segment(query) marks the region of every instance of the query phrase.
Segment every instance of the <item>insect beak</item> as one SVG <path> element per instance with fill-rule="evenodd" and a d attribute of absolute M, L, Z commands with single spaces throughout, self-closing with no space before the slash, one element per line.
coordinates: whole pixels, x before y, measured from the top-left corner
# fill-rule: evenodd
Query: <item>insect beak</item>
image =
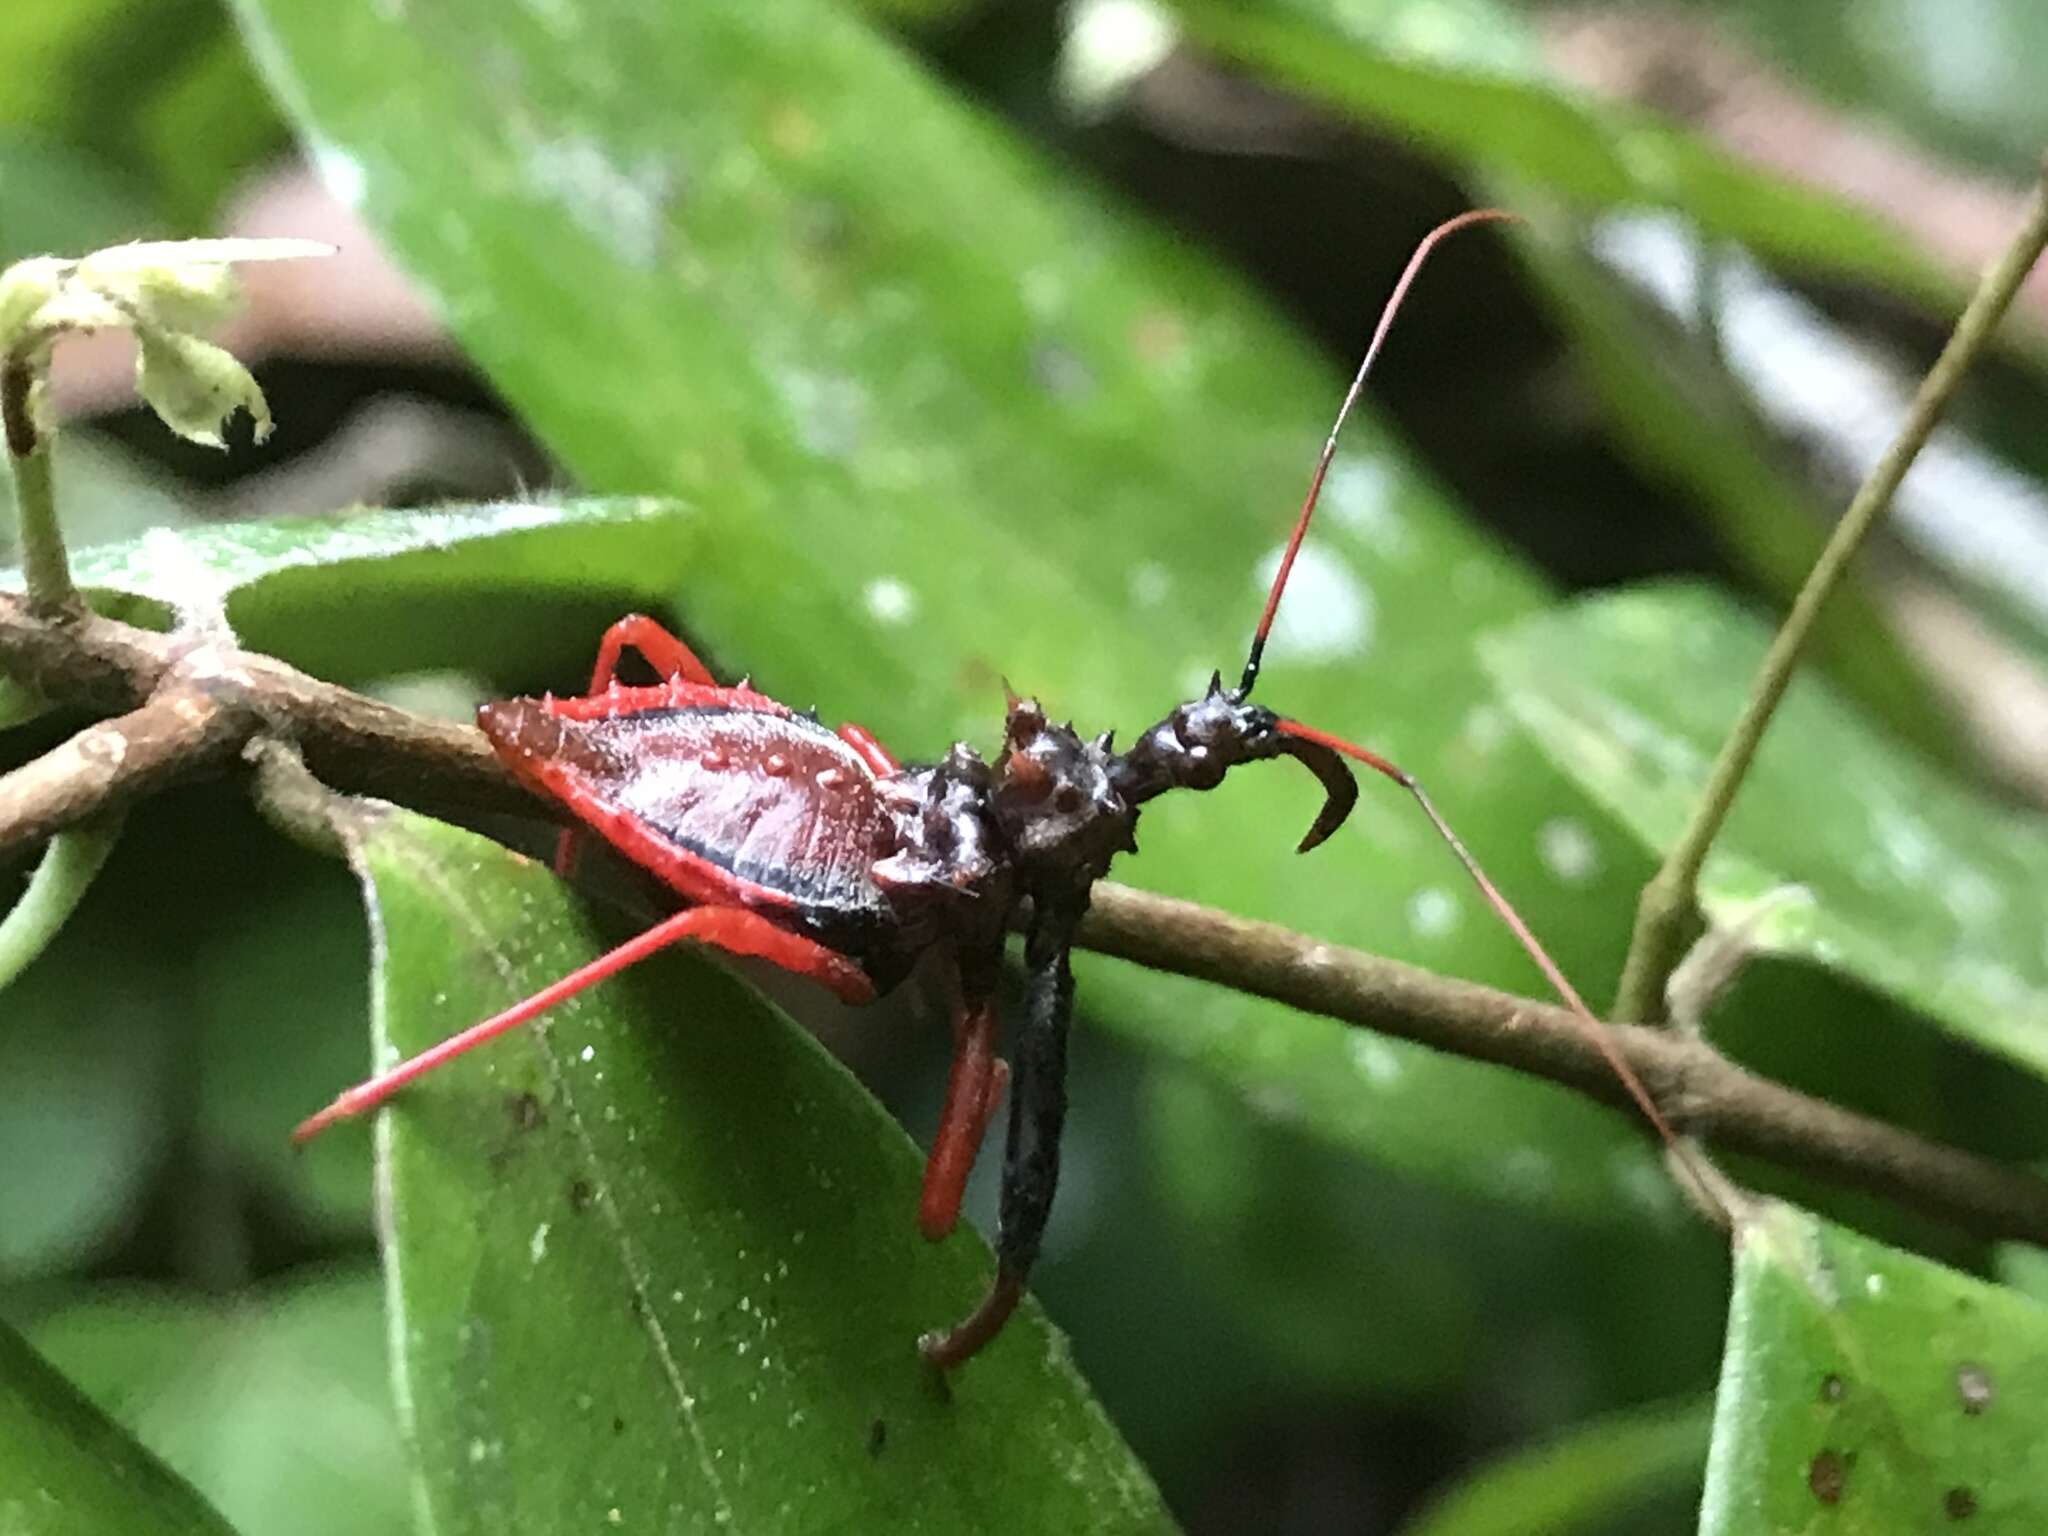
<path fill-rule="evenodd" d="M 1308 831 L 1297 845 L 1297 852 L 1306 853 L 1323 842 L 1341 826 L 1354 808 L 1358 793 L 1355 780 L 1337 752 L 1316 742 L 1288 734 L 1276 733 L 1270 740 L 1269 752 L 1294 758 L 1304 764 L 1321 783 L 1325 791 L 1325 801 Z"/>

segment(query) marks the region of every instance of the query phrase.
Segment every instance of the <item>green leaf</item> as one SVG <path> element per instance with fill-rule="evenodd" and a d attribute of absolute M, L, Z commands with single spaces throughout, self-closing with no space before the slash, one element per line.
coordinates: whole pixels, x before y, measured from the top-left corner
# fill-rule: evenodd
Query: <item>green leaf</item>
<path fill-rule="evenodd" d="M 1885 992 L 1959 1037 L 2048 1075 L 2048 954 L 2040 941 L 2048 914 L 2048 837 L 2039 821 L 1983 802 L 1888 744 L 1821 683 L 1809 678 L 1793 682 L 1701 876 L 1699 897 L 1711 922 L 1741 924 L 1763 898 L 1787 883 L 1803 886 L 1811 898 L 1775 902 L 1754 933 L 1756 948 L 1822 965 Z M 1696 802 L 1713 756 L 1769 643 L 1764 629 L 1708 588 L 1666 586 L 1587 600 L 1489 637 L 1480 649 L 1504 699 L 1532 740 L 1650 848 L 1660 851 L 1674 842 Z"/>
<path fill-rule="evenodd" d="M 1605 1527 L 1602 1522 L 1681 1494 L 1696 1496 L 1708 1446 L 1711 1403 L 1694 1400 L 1616 1413 L 1574 1426 L 1546 1443 L 1501 1455 L 1465 1476 L 1402 1530 L 1402 1536 L 1543 1536 Z"/>
<path fill-rule="evenodd" d="M 90 1397 L 214 1503 L 248 1536 L 381 1536 L 407 1528 L 409 1507 L 399 1440 L 386 1381 L 380 1289 L 373 1274 L 360 1270 L 219 1301 L 130 1288 L 90 1295 L 40 1319 L 31 1337 Z"/>
<path fill-rule="evenodd" d="M 150 96 L 118 114 L 119 152 L 124 163 L 134 164 L 179 228 L 195 233 L 215 227 L 224 205 L 250 181 L 252 169 L 283 161 L 289 135 L 221 5 L 180 0 L 190 10 L 180 21 L 164 17 L 165 0 L 149 0 L 151 15 L 177 27 L 188 45 L 166 69 L 160 40 L 146 64 L 120 57 L 119 48 L 102 49 L 123 65 L 117 78 L 132 91 L 139 76 L 150 75 Z M 148 39 L 152 29 L 130 25 L 125 30 Z"/>
<path fill-rule="evenodd" d="M 1877 1244 L 1786 1206 L 1769 1205 L 1746 1224 L 1738 1242 L 1735 1285 L 1701 1523 L 1702 1536 L 1758 1536 L 1806 1532 L 1920 1533 L 1951 1528 L 2000 1533 L 2029 1533 L 2048 1527 L 2048 1444 L 2039 1431 L 2048 1414 L 2048 1310 L 2011 1291 Z"/>
<path fill-rule="evenodd" d="M 234 46 L 227 18 L 213 0 L 11 0 L 0 23 L 0 129 L 34 133 L 88 153 L 150 191 L 156 209 L 148 220 L 120 232 L 128 236 L 162 232 L 167 217 L 180 229 L 195 231 L 214 218 L 230 185 L 282 138 L 279 125 L 244 57 Z"/>
<path fill-rule="evenodd" d="M 1175 1068 L 1155 1074 L 1147 1085 L 1145 1126 L 1158 1185 L 1188 1236 L 1187 1249 L 1246 1329 L 1282 1363 L 1289 1381 L 1335 1393 L 1418 1395 L 1447 1388 L 1473 1367 L 1486 1315 L 1482 1266 L 1452 1243 L 1431 1241 L 1450 1221 L 1440 1196 L 1418 1200 L 1382 1179 L 1333 1201 L 1331 1192 L 1352 1183 L 1350 1166 L 1323 1145 L 1284 1135 L 1250 1118 L 1207 1078 Z M 1360 1326 L 1360 1297 L 1370 1297 L 1371 1324 Z"/>
<path fill-rule="evenodd" d="M 202 445 L 225 449 L 221 430 L 237 413 L 246 411 L 252 421 L 255 440 L 261 442 L 271 434 L 272 422 L 268 406 L 252 375 L 228 352 L 194 336 L 141 330 L 138 387 L 146 403 L 176 435 Z"/>
<path fill-rule="evenodd" d="M 10 9 L 7 19 L 4 89 L 0 89 L 0 103 L 4 103 L 4 120 L 12 126 L 45 125 L 63 119 L 67 104 L 66 82 L 72 65 L 119 29 L 125 13 L 133 11 L 133 0 L 24 0 Z"/>
<path fill-rule="evenodd" d="M 1160 1216 L 1174 1219 L 1177 1259 L 1291 1384 L 1367 1401 L 1412 1401 L 1517 1370 L 1523 1340 L 1546 1338 L 1548 1394 L 1512 1395 L 1503 1410 L 1514 1422 L 1551 1424 L 1604 1405 L 1706 1378 L 1718 1356 L 1725 1301 L 1723 1245 L 1702 1228 L 1679 1234 L 1657 1206 L 1639 1199 L 1627 1213 L 1634 1224 L 1568 1225 L 1454 1195 L 1422 1180 L 1376 1171 L 1368 1178 L 1323 1140 L 1247 1115 L 1240 1101 L 1205 1076 L 1169 1067 L 1150 1074 L 1143 1099 L 1146 1160 Z M 1523 1153 L 1508 1165 L 1513 1175 L 1539 1186 L 1582 1176 Z M 1609 1292 L 1599 1276 L 1627 1276 Z"/>
<path fill-rule="evenodd" d="M 0 1531 L 37 1536 L 234 1536 L 229 1527 L 185 1482 L 116 1425 L 5 1324 L 0 1324 Z"/>
<path fill-rule="evenodd" d="M 119 968 L 94 961 L 94 946 L 114 942 L 89 905 L 51 951 L 0 995 L 0 1167 L 9 1171 L 0 1181 L 0 1280 L 46 1276 L 87 1261 L 118 1239 L 134 1222 L 148 1186 L 171 1149 L 165 1107 L 175 1081 L 174 1000 L 181 982 L 146 956 L 131 956 Z"/>
<path fill-rule="evenodd" d="M 1811 272 L 1866 279 L 1945 311 L 1956 305 L 1962 290 L 1892 225 L 1850 204 L 1755 168 L 1647 112 L 1595 101 L 1545 79 L 1526 21 L 1508 6 L 1483 0 L 1419 4 L 1411 0 L 1252 0 L 1174 0 L 1201 44 L 1348 114 L 1484 170 L 1515 172 L 1582 208 L 1668 206 L 1683 211 L 1704 231 L 1740 241 L 1758 253 Z"/>
<path fill-rule="evenodd" d="M 449 506 L 424 511 L 355 509 L 325 517 L 148 530 L 126 543 L 78 550 L 73 573 L 82 586 L 153 600 L 164 609 L 256 597 L 264 582 L 319 579 L 324 596 L 346 592 L 375 563 L 379 579 L 400 582 L 424 573 L 437 586 L 614 583 L 656 591 L 673 578 L 667 570 L 649 576 L 645 563 L 679 535 L 665 520 L 684 516 L 677 504 L 648 498 Z M 621 530 L 640 523 L 656 523 L 646 539 L 578 540 L 573 530 L 592 525 Z M 300 588 L 292 597 L 304 605 L 314 596 Z"/>
<path fill-rule="evenodd" d="M 550 611 L 593 634 L 626 604 L 661 605 L 698 549 L 704 520 L 679 503 L 648 497 L 449 506 L 422 511 L 356 510 L 324 518 L 202 525 L 174 516 L 118 543 L 75 551 L 72 572 L 102 614 L 167 629 L 181 609 L 203 616 L 221 606 L 243 642 L 339 681 L 359 681 L 441 665 L 515 674 L 531 670 L 561 649 L 549 633 Z M 87 455 L 86 528 L 111 524 L 127 529 L 158 501 L 137 502 L 104 453 Z M 43 706 L 23 689 L 0 686 L 0 729 L 33 717 Z M 67 478 L 59 485 L 67 528 L 73 526 L 73 469 L 80 445 L 67 437 L 61 449 Z M 20 572 L 0 569 L 0 588 L 20 590 Z"/>
<path fill-rule="evenodd" d="M 1849 105 L 1851 121 L 1884 116 L 1906 137 L 1941 153 L 1968 156 L 2013 185 L 2035 175 L 2042 143 L 2048 138 L 2048 102 L 2030 65 L 2048 52 L 2048 11 L 2031 0 L 1976 0 L 1965 9 L 1926 0 L 1742 0 L 1726 9 L 1755 35 L 1761 51 L 1780 67 L 1791 66 L 1828 95 Z M 1860 126 L 1857 131 L 1874 136 L 1879 130 Z"/>
<path fill-rule="evenodd" d="M 301 239 L 215 239 L 124 243 L 77 257 L 37 257 L 0 272 L 0 352 L 27 361 L 40 385 L 48 373 L 52 346 L 64 337 L 112 329 L 133 331 L 139 350 L 137 385 L 143 400 L 175 435 L 215 448 L 226 447 L 219 429 L 239 411 L 250 414 L 254 440 L 262 443 L 272 430 L 267 404 L 251 373 L 231 354 L 191 333 L 224 318 L 237 298 L 233 264 L 328 256 L 333 247 Z"/>
<path fill-rule="evenodd" d="M 306 0 L 242 0 L 253 44 L 326 164 L 437 300 L 467 350 L 587 487 L 684 495 L 701 513 L 672 604 L 728 668 L 797 703 L 868 722 L 908 758 L 995 736 L 1004 676 L 1089 728 L 1141 729 L 1236 657 L 1341 385 L 1306 344 L 1220 273 L 1047 168 L 941 90 L 839 7 L 798 0 L 769 11 L 746 0 L 652 8 L 611 0 L 556 14 L 465 0 L 405 14 Z M 1328 516 L 1270 651 L 1269 702 L 1334 729 L 1363 733 L 1423 778 L 1511 893 L 1550 905 L 1537 924 L 1589 986 L 1613 967 L 1630 889 L 1621 861 L 1545 859 L 1561 787 L 1489 704 L 1463 638 L 1540 600 L 1535 584 L 1485 545 L 1367 420 L 1332 475 Z M 1092 1015 L 1235 1084 L 1263 1111 L 1433 1177 L 1514 1197 L 1517 1156 L 1585 1171 L 1586 1212 L 1627 1213 L 1656 1160 L 1615 1118 L 1509 1075 L 1402 1051 L 1402 1092 L 1418 1110 L 1394 1132 L 1348 1032 L 1217 991 L 1090 964 L 1081 980 Z M 1312 785 L 1274 771 L 1147 811 L 1146 854 L 1121 876 L 1511 986 L 1532 985 L 1529 965 L 1495 927 L 1425 823 L 1392 792 L 1370 800 L 1363 831 L 1298 862 L 1289 850 L 1311 813 Z"/>
<path fill-rule="evenodd" d="M 673 952 L 611 980 L 550 1017 L 409 1088 L 379 1127 L 380 1183 L 398 1377 L 430 1522 L 441 1533 L 625 1528 L 865 1530 L 918 1521 L 943 1530 L 1170 1530 L 1150 1480 L 1094 1404 L 1035 1305 L 956 1378 L 950 1402 L 933 1389 L 912 1347 L 920 1332 L 964 1314 L 986 1282 L 988 1256 L 967 1233 L 933 1248 L 913 1228 L 920 1159 L 899 1128 L 812 1039 L 706 958 Z M 370 905 L 376 961 L 373 1004 L 380 1058 L 415 1051 L 553 981 L 605 947 L 583 907 L 540 866 L 473 835 L 397 811 L 363 813 L 349 824 Z"/>
<path fill-rule="evenodd" d="M 142 199 L 94 155 L 26 134 L 0 132 L 0 267 L 31 256 L 93 250 L 127 238 L 135 238 L 151 226 L 152 219 Z"/>
<path fill-rule="evenodd" d="M 226 910 L 185 964 L 196 1027 L 195 1129 L 214 1164 L 257 1176 L 270 1199 L 291 1198 L 297 1218 L 323 1234 L 362 1239 L 370 1232 L 369 1138 L 360 1128 L 339 1130 L 307 1147 L 293 1147 L 288 1134 L 313 1104 L 363 1070 L 362 1025 L 368 1014 L 368 952 L 355 885 L 333 862 L 268 850 L 250 850 L 234 908 Z"/>
<path fill-rule="evenodd" d="M 449 506 L 421 511 L 354 511 L 323 518 L 149 529 L 131 540 L 75 552 L 72 571 L 100 611 L 153 627 L 168 627 L 181 609 L 203 615 L 220 606 L 243 641 L 340 680 L 357 680 L 430 667 L 467 665 L 515 672 L 559 651 L 559 644 L 534 630 L 551 602 L 595 629 L 626 603 L 654 604 L 670 593 L 698 547 L 703 519 L 676 502 L 647 497 Z M 0 571 L 0 586 L 20 589 L 19 571 Z"/>

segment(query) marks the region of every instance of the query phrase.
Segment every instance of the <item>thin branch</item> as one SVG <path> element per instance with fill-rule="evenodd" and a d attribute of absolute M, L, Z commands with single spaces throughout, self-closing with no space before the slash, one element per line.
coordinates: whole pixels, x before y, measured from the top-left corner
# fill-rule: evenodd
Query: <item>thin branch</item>
<path fill-rule="evenodd" d="M 1705 1034 L 1707 1016 L 1715 1004 L 1728 992 L 1760 951 L 1759 936 L 1766 923 L 1794 903 L 1810 905 L 1813 897 L 1801 886 L 1783 885 L 1768 892 L 1732 923 L 1710 927 L 1674 970 L 1665 990 L 1670 1026 L 1695 1038 Z"/>
<path fill-rule="evenodd" d="M 252 769 L 251 797 L 260 815 L 283 836 L 312 852 L 346 860 L 349 848 L 336 818 L 341 807 L 360 804 L 338 796 L 311 773 L 297 749 L 289 742 L 273 736 L 259 736 L 246 745 L 242 756 Z"/>
<path fill-rule="evenodd" d="M 1440 1050 L 1549 1079 L 1619 1109 L 1629 1105 L 1623 1089 L 1568 1010 L 1310 939 L 1289 929 L 1102 882 L 1079 937 L 1089 949 L 1158 969 L 1206 980 Z M 1615 1025 L 1613 1041 L 1678 1129 L 1720 1148 L 1814 1170 L 1991 1235 L 2039 1242 L 2048 1236 L 2048 1180 L 1937 1143 L 1755 1076 L 1723 1057 L 1706 1042 L 1643 1026 Z"/>
<path fill-rule="evenodd" d="M 188 763 L 186 775 L 227 762 L 260 726 L 295 740 L 315 774 L 335 787 L 439 810 L 512 811 L 532 816 L 537 802 L 513 781 L 476 730 L 459 724 L 427 720 L 299 671 L 269 656 L 142 629 L 90 614 L 64 623 L 39 619 L 22 597 L 0 593 L 0 661 L 6 671 L 47 699 L 105 710 L 132 709 L 150 699 L 175 676 L 200 698 L 247 715 L 210 744 L 203 763 Z M 127 773 L 89 772 L 67 788 L 49 757 L 0 779 L 0 857 L 156 787 Z"/>
<path fill-rule="evenodd" d="M 97 727 L 0 781 L 0 856 L 178 778 L 215 770 L 242 754 L 258 764 L 258 800 L 297 835 L 325 842 L 333 810 L 289 752 L 263 742 L 279 735 L 296 742 L 321 784 L 459 813 L 508 810 L 536 818 L 553 812 L 518 786 L 474 729 L 421 718 L 309 677 L 271 658 L 140 629 L 92 615 L 76 621 L 37 619 L 18 596 L 0 594 L 0 663 L 55 702 L 140 710 Z M 1202 979 L 1548 1080 L 1621 1108 L 1624 1092 L 1573 1013 L 1323 943 L 1278 927 L 1104 883 L 1098 885 L 1081 942 L 1104 953 Z M 1944 1217 L 1985 1235 L 2048 1242 L 2048 1182 L 1861 1116 L 1748 1074 L 1699 1040 L 1643 1028 L 1616 1027 L 1615 1044 L 1679 1130 L 1722 1148 L 1816 1170 Z"/>
<path fill-rule="evenodd" d="M 249 728 L 234 712 L 199 690 L 173 687 L 131 712 L 90 726 L 42 756 L 0 779 L 0 853 L 45 842 L 58 834 L 119 811 L 131 803 L 231 760 Z"/>
<path fill-rule="evenodd" d="M 16 356 L 0 364 L 0 427 L 12 472 L 25 583 L 32 604 L 45 615 L 76 615 L 84 606 L 71 577 L 55 507 L 50 445 L 36 430 L 31 401 L 35 373 L 27 361 Z"/>
<path fill-rule="evenodd" d="M 4 989 L 44 951 L 71 916 L 100 871 L 119 836 L 121 817 L 115 812 L 105 820 L 72 827 L 51 840 L 21 896 L 0 921 L 0 991 Z"/>
<path fill-rule="evenodd" d="M 1617 1019 L 1654 1021 L 1664 1017 L 1664 984 L 1699 931 L 1695 890 L 1704 861 L 1729 812 L 1824 602 L 1841 580 L 1853 555 L 1883 512 L 1965 376 L 2048 243 L 2048 165 L 2022 228 L 2003 255 L 1986 273 L 1944 349 L 1920 386 L 1897 436 L 1853 498 L 1807 578 L 1757 674 L 1744 710 L 1720 750 L 1692 820 L 1642 893 L 1614 1010 Z"/>

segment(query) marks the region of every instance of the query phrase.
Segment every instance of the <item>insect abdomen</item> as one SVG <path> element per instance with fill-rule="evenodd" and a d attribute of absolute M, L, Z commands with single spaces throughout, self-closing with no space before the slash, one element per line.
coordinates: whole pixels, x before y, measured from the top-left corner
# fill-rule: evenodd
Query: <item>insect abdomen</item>
<path fill-rule="evenodd" d="M 529 783 L 566 803 L 616 847 L 692 900 L 741 900 L 754 905 L 799 907 L 820 916 L 882 914 L 886 903 L 869 870 L 894 847 L 894 825 L 878 799 L 873 773 L 854 750 L 829 730 L 754 695 L 746 703 L 708 702 L 587 714 L 584 701 L 516 700 L 484 707 L 478 721 L 506 761 Z"/>

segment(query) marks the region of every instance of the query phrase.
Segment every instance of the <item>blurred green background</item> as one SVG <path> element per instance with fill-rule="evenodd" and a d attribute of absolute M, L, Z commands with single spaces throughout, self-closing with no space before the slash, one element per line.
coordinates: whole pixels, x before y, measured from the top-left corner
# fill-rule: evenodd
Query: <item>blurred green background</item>
<path fill-rule="evenodd" d="M 1272 652 L 1267 702 L 1383 748 L 1417 771 L 1596 1004 L 1617 974 L 1632 900 L 1779 610 L 2019 208 L 2047 130 L 2048 13 L 2032 0 L 1696 0 L 1692 5 L 896 0 L 794 10 L 780 25 L 557 0 L 514 8 L 276 0 L 14 0 L 0 17 L 0 259 L 180 233 L 312 234 L 344 248 L 332 264 L 259 280 L 226 341 L 257 367 L 279 430 L 220 456 L 176 443 L 134 405 L 119 343 L 61 349 L 62 511 L 75 547 L 276 517 L 574 491 L 680 497 L 686 514 L 647 533 L 591 532 L 458 569 L 329 553 L 249 579 L 229 611 L 245 641 L 429 712 L 581 680 L 602 625 L 631 605 L 660 609 L 725 673 L 874 726 L 907 758 L 993 737 L 1003 676 L 1088 727 L 1136 731 L 1243 646 L 1261 577 L 1381 296 L 1426 227 L 1479 201 L 1525 211 L 1530 232 L 1461 237 L 1419 284 L 1346 453 Z M 1693 1530 L 1729 1280 L 1724 1248 L 1686 1217 L 1633 1126 L 1553 1091 L 1101 962 L 1085 966 L 1067 1171 L 1037 1289 L 1104 1405 L 1190 1532 Z M 294 1156 L 284 1132 L 364 1068 L 370 947 L 347 871 L 284 845 L 225 786 L 199 786 L 142 808 L 75 923 L 0 1000 L 0 1314 L 247 1532 L 387 1532 L 411 1519 L 372 1230 L 369 1136 L 351 1129 Z M 1773 917 L 1761 960 L 1714 1015 L 1717 1042 L 1772 1075 L 1992 1154 L 2042 1156 L 2048 960 L 2041 943 L 2048 714 L 2048 288 L 2037 278 L 1822 635 L 1820 669 L 1703 894 L 1730 921 L 1786 880 L 1817 894 Z M 1261 782 L 1158 808 L 1124 877 L 1497 985 L 1537 985 L 1406 804 L 1371 787 L 1347 847 L 1299 872 L 1300 786 Z M 937 1112 L 943 1025 L 915 1000 L 856 1015 L 774 988 L 921 1137 Z M 1738 1170 L 1870 1233 L 1988 1274 L 2001 1255 L 1934 1223 L 1761 1170 Z M 52 713 L 0 734 L 0 766 L 23 762 L 78 722 Z"/>

